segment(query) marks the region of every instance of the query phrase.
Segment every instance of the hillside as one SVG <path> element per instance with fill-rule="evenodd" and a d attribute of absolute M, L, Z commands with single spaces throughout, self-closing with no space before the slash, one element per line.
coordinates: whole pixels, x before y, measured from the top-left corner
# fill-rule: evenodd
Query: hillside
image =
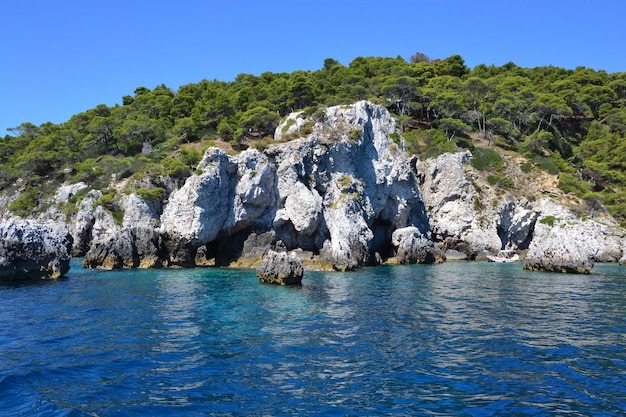
<path fill-rule="evenodd" d="M 206 80 L 184 86 L 175 92 L 163 84 L 152 89 L 138 87 L 133 96 L 122 97 L 122 104 L 111 107 L 102 105 L 73 116 L 66 123 L 34 125 L 27 122 L 15 128 L 0 141 L 0 185 L 7 208 L 14 214 L 29 216 L 46 209 L 46 201 L 62 183 L 86 182 L 89 188 L 104 191 L 103 206 L 111 208 L 117 190 L 109 189 L 111 177 L 145 193 L 165 195 L 179 187 L 193 171 L 208 146 L 218 146 L 233 154 L 252 146 L 263 150 L 269 143 L 276 127 L 291 112 L 301 110 L 314 120 L 319 108 L 365 100 L 384 105 L 397 119 L 400 130 L 393 139 L 423 160 L 450 151 L 468 149 L 487 165 L 477 167 L 492 187 L 508 190 L 517 185 L 513 176 L 517 169 L 534 177 L 546 192 L 561 192 L 584 213 L 600 210 L 603 206 L 620 221 L 626 222 L 626 73 L 608 73 L 581 67 L 571 70 L 553 67 L 521 68 L 510 62 L 500 67 L 480 65 L 470 70 L 458 54 L 442 60 L 431 60 L 418 53 L 410 63 L 401 58 L 360 57 L 345 66 L 333 59 L 326 59 L 321 70 L 286 73 L 241 74 L 232 82 Z"/>

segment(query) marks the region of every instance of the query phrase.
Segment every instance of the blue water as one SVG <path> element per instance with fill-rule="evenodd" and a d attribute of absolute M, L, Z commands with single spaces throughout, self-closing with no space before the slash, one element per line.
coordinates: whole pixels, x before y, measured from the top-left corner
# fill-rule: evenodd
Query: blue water
<path fill-rule="evenodd" d="M 450 262 L 440 265 L 372 268 L 352 273 L 307 273 L 300 289 L 259 285 L 253 272 L 215 269 L 106 272 L 84 271 L 75 260 L 68 278 L 59 281 L 0 286 L 0 416 L 102 416 L 135 415 L 230 416 L 519 415 L 624 415 L 626 408 L 626 267 L 597 265 L 590 276 L 532 273 L 510 264 Z"/>

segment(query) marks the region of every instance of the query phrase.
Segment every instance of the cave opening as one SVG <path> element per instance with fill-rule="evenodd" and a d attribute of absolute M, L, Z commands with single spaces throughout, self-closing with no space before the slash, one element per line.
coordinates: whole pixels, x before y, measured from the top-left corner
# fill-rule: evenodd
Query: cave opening
<path fill-rule="evenodd" d="M 374 222 L 372 226 L 373 238 L 370 247 L 370 253 L 373 255 L 378 254 L 382 260 L 386 260 L 394 255 L 393 245 L 392 244 L 393 224 L 387 220 L 378 217 Z M 374 260 L 378 257 L 374 256 L 369 258 Z"/>

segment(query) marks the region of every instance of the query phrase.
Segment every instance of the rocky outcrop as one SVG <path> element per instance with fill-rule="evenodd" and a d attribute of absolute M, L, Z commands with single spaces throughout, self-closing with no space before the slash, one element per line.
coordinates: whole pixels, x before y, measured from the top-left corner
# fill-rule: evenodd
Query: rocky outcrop
<path fill-rule="evenodd" d="M 120 225 L 116 222 L 111 213 L 97 203 L 102 196 L 102 192 L 98 190 L 91 190 L 86 195 L 78 204 L 78 209 L 69 222 L 69 230 L 74 240 L 74 244 L 71 252 L 72 256 L 84 256 L 89 249 L 92 243 L 109 238 L 121 229 Z"/>
<path fill-rule="evenodd" d="M 538 214 L 530 202 L 509 195 L 500 196 L 492 201 L 487 201 L 485 195 L 478 191 L 472 179 L 476 175 L 470 172 L 468 164 L 473 156 L 468 150 L 464 152 L 442 154 L 436 158 L 417 162 L 416 167 L 426 208 L 428 212 L 433 239 L 439 243 L 441 249 L 445 251 L 451 250 L 463 253 L 470 259 L 475 259 L 486 253 L 494 253 L 504 248 L 515 249 L 527 249 Z"/>
<path fill-rule="evenodd" d="M 59 237 L 58 233 L 32 221 L 13 218 L 0 221 L 0 280 L 15 280 L 49 278 L 60 278 L 69 271 L 69 256 L 67 250 L 67 241 Z"/>
<path fill-rule="evenodd" d="M 598 248 L 590 237 L 589 226 L 585 223 L 574 223 L 564 222 L 554 217 L 541 217 L 535 228 L 534 237 L 523 264 L 524 269 L 535 271 L 574 273 L 589 273 L 593 267 Z"/>
<path fill-rule="evenodd" d="M 160 201 L 151 201 L 143 198 L 134 193 L 121 196 L 120 203 L 120 207 L 123 212 L 122 228 L 149 229 L 157 229 L 160 224 L 160 212 L 162 209 L 162 205 Z"/>
<path fill-rule="evenodd" d="M 609 225 L 610 219 L 604 219 L 600 222 L 593 219 L 582 219 L 575 213 L 554 201 L 546 199 L 542 199 L 536 203 L 535 207 L 538 217 L 524 267 L 531 270 L 539 270 L 588 273 L 592 268 L 595 262 L 618 262 L 623 253 L 621 249 L 626 236 L 625 232 L 615 224 Z"/>
<path fill-rule="evenodd" d="M 259 266 L 256 271 L 257 276 L 260 282 L 269 284 L 282 285 L 301 285 L 304 269 L 302 263 L 295 253 L 279 252 L 270 250 L 263 258 Z"/>
<path fill-rule="evenodd" d="M 408 157 L 390 138 L 395 131 L 395 121 L 383 107 L 360 101 L 352 106 L 339 106 L 326 109 L 323 118 L 316 123 L 308 136 L 286 144 L 274 145 L 263 153 L 253 149 L 246 150 L 237 157 L 230 157 L 218 149 L 209 149 L 198 167 L 202 174 L 190 177 L 179 191 L 172 193 L 161 217 L 160 230 L 169 265 L 194 266 L 200 250 L 202 260 L 210 255 L 213 242 L 272 231 L 288 250 L 298 249 L 319 256 L 320 261 L 338 270 L 348 270 L 375 262 L 378 258 L 390 256 L 391 236 L 395 229 L 410 226 L 417 227 L 426 233 L 429 228 L 422 201 Z M 297 129 L 305 124 L 294 123 L 289 129 Z M 242 247 L 231 249 L 241 253 Z M 276 129 L 282 132 L 283 125 Z"/>
<path fill-rule="evenodd" d="M 87 268 L 115 269 L 132 268 L 153 268 L 163 266 L 163 258 L 160 246 L 159 234 L 156 230 L 148 228 L 126 228 L 103 239 L 93 242 L 89 251 L 84 255 L 83 266 Z"/>
<path fill-rule="evenodd" d="M 171 194 L 162 216 L 160 230 L 168 257 L 168 266 L 193 266 L 199 248 L 212 242 L 220 235 L 229 235 L 235 230 L 245 227 L 255 218 L 274 205 L 270 193 L 276 179 L 270 178 L 263 168 L 268 166 L 267 157 L 254 150 L 245 151 L 240 157 L 243 162 L 240 167 L 238 159 L 227 155 L 218 149 L 210 148 L 197 168 L 203 173 L 188 178 L 181 189 Z M 253 160 L 250 167 L 244 162 Z M 261 172 L 255 169 L 257 165 L 264 165 L 259 167 Z"/>
<path fill-rule="evenodd" d="M 426 236 L 416 227 L 408 227 L 395 230 L 392 235 L 392 243 L 396 250 L 395 258 L 401 264 L 412 264 L 435 263 L 437 260 L 442 261 L 442 256 L 435 248 L 433 241 Z"/>
<path fill-rule="evenodd" d="M 582 223 L 584 230 L 584 234 L 587 245 L 596 248 L 596 252 L 594 258 L 594 262 L 613 263 L 618 262 L 622 256 L 622 246 L 626 240 L 626 235 L 618 227 L 609 225 L 603 222 L 601 223 L 591 219 Z"/>
<path fill-rule="evenodd" d="M 159 223 L 159 203 L 147 201 L 133 193 L 122 195 L 119 200 L 119 209 L 124 213 L 121 226 L 114 220 L 111 214 L 101 206 L 94 205 L 100 193 L 90 193 L 81 203 L 81 209 L 77 214 L 74 222 L 76 235 L 85 246 L 81 249 L 87 251 L 84 255 L 83 266 L 87 268 L 117 269 L 126 268 L 153 268 L 163 266 L 164 260 L 160 237 L 157 230 Z M 85 240 L 85 236 L 91 237 Z"/>

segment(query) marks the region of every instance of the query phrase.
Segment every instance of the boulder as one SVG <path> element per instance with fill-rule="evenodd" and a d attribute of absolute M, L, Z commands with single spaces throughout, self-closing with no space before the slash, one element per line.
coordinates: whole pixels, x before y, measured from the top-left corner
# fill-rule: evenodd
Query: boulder
<path fill-rule="evenodd" d="M 622 251 L 622 256 L 619 260 L 619 264 L 623 266 L 626 266 L 626 249 L 625 247 Z"/>
<path fill-rule="evenodd" d="M 60 278 L 68 272 L 70 260 L 66 246 L 67 242 L 56 233 L 48 228 L 32 221 L 15 218 L 0 221 L 0 280 L 14 280 L 52 278 Z"/>
<path fill-rule="evenodd" d="M 265 283 L 279 285 L 301 285 L 304 269 L 302 263 L 295 253 L 281 252 L 270 250 L 263 258 L 259 266 L 256 271 L 257 276 L 260 282 Z"/>
<path fill-rule="evenodd" d="M 594 259 L 598 251 L 595 241 L 589 238 L 589 226 L 584 223 L 565 222 L 553 217 L 541 217 L 535 227 L 534 236 L 523 263 L 523 269 L 537 271 L 573 273 L 589 273 L 594 265 Z"/>
<path fill-rule="evenodd" d="M 433 263 L 436 261 L 434 243 L 416 227 L 412 226 L 395 230 L 392 235 L 392 244 L 396 249 L 396 253 L 395 257 L 400 264 L 416 264 Z"/>

